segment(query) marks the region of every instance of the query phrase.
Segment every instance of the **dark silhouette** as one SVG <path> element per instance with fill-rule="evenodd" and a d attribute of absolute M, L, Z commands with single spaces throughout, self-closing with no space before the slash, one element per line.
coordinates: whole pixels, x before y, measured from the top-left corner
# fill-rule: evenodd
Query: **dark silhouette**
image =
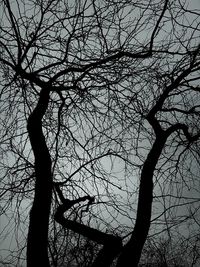
<path fill-rule="evenodd" d="M 192 8 L 187 1 L 118 1 L 56 1 L 16 1 L 2 0 L 1 5 L 0 37 L 1 91 L 1 145 L 2 165 L 1 191 L 2 215 L 9 211 L 10 203 L 17 203 L 17 211 L 22 203 L 31 203 L 26 249 L 26 261 L 28 267 L 72 266 L 91 267 L 109 266 L 126 267 L 138 266 L 145 243 L 151 230 L 156 235 L 164 231 L 170 238 L 174 229 L 190 221 L 196 232 L 198 225 L 198 181 L 200 129 L 199 94 L 200 46 L 197 40 L 199 29 L 199 11 Z M 23 215 L 17 212 L 18 224 Z M 20 261 L 23 250 L 16 258 Z M 190 196 L 190 190 L 194 190 L 195 195 Z"/>

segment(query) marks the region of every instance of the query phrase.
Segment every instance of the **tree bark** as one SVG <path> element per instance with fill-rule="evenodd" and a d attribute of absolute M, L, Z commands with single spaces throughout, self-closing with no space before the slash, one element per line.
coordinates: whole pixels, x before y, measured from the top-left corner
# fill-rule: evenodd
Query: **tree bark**
<path fill-rule="evenodd" d="M 167 135 L 163 132 L 161 136 L 157 137 L 148 155 L 143 167 L 141 174 L 140 187 L 139 192 L 137 212 L 136 220 L 134 229 L 131 237 L 127 244 L 123 247 L 122 252 L 118 258 L 117 267 L 137 267 L 140 259 L 143 247 L 147 237 L 150 226 L 151 218 L 152 207 L 153 197 L 153 174 L 160 155 L 167 139 Z"/>
<path fill-rule="evenodd" d="M 49 98 L 49 92 L 47 88 L 41 89 L 41 91 L 39 100 L 36 107 L 30 115 L 28 121 L 27 127 L 31 145 L 34 154 L 35 160 L 35 194 L 33 204 L 30 213 L 30 218 L 28 234 L 27 247 L 27 267 L 34 267 L 38 266 L 49 267 L 48 248 L 48 229 L 50 210 L 52 195 L 52 182 L 51 163 L 51 159 L 42 130 L 42 119 L 45 113 L 48 106 Z"/>

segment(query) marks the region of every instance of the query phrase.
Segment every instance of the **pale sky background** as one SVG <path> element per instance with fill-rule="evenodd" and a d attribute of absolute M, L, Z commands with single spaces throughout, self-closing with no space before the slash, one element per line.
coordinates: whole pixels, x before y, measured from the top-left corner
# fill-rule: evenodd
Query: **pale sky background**
<path fill-rule="evenodd" d="M 7 254 L 7 250 L 12 250 L 13 248 L 16 244 L 16 239 L 17 239 L 20 244 L 20 240 L 23 240 L 26 236 L 27 226 L 24 227 L 24 224 L 20 225 L 19 234 L 16 238 L 16 236 L 14 236 L 13 232 L 15 229 L 17 225 L 16 222 L 11 218 L 13 218 L 12 209 L 11 209 L 9 218 L 6 218 L 3 214 L 0 218 L 0 267 L 2 266 L 3 267 L 3 265 L 1 265 L 1 257 L 3 257 Z M 192 0 L 190 1 L 189 1 L 192 8 L 200 9 L 200 0 Z M 20 212 L 24 212 L 25 217 L 29 216 L 28 215 L 28 209 L 26 208 Z M 190 191 L 187 192 L 191 194 L 191 196 L 194 196 L 194 192 Z M 13 210 L 15 213 L 15 205 L 13 205 Z M 24 207 L 26 207 L 28 203 L 24 203 Z M 9 225 L 7 224 L 8 220 L 10 221 Z M 9 235 L 11 236 L 7 236 L 7 233 L 11 234 Z M 6 230 L 5 232 L 5 228 L 6 226 Z M 6 234 L 6 236 L 3 235 Z"/>

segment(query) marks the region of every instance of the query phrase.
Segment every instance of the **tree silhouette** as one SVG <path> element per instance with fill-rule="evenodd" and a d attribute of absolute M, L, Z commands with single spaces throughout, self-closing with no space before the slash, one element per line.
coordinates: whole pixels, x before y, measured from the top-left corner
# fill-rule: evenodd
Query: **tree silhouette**
<path fill-rule="evenodd" d="M 191 266 L 197 266 L 200 258 L 199 249 L 199 240 L 198 236 L 194 236 L 190 235 L 189 238 L 185 238 L 177 237 L 173 240 L 170 238 L 162 237 L 156 240 L 155 238 L 153 239 L 150 238 L 145 244 L 143 255 L 139 266 L 152 266 L 156 267 L 167 266 L 178 266 L 182 267 Z"/>
<path fill-rule="evenodd" d="M 73 247 L 73 242 L 69 241 L 71 230 L 78 241 L 82 236 L 86 246 L 94 248 L 92 259 L 87 266 L 109 266 L 115 261 L 117 267 L 138 265 L 144 245 L 150 230 L 156 233 L 166 231 L 169 235 L 171 229 L 189 222 L 197 227 L 199 207 L 199 167 L 200 107 L 199 94 L 200 46 L 198 42 L 199 26 L 199 11 L 192 7 L 188 1 L 129 1 L 101 0 L 67 1 L 21 0 L 17 1 L 1 0 L 0 44 L 1 88 L 1 196 L 2 214 L 6 214 L 15 204 L 18 211 L 16 216 L 20 217 L 19 206 L 31 203 L 27 243 L 27 266 L 59 266 L 57 259 L 60 250 L 65 258 L 67 242 Z M 193 195 L 189 194 L 192 189 Z"/>

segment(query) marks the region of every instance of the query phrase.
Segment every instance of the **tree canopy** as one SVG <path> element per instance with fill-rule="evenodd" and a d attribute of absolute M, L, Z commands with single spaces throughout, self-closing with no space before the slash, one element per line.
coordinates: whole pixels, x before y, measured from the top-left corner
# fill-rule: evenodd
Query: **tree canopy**
<path fill-rule="evenodd" d="M 26 257 L 27 266 L 80 266 L 95 267 L 116 265 L 118 267 L 127 266 L 138 266 L 146 240 L 163 232 L 169 239 L 184 238 L 197 241 L 199 227 L 200 171 L 200 89 L 199 85 L 200 69 L 200 47 L 199 40 L 200 10 L 189 0 L 147 0 L 143 1 L 135 0 L 82 0 L 78 1 L 64 0 L 19 0 L 13 1 L 1 0 L 0 23 L 0 138 L 1 172 L 0 179 L 1 213 L 8 222 L 1 234 L 3 240 L 11 225 L 14 221 L 18 252 L 8 255 L 7 261 L 14 266 L 21 264 Z M 200 256 L 198 251 L 195 255 L 196 262 Z"/>

